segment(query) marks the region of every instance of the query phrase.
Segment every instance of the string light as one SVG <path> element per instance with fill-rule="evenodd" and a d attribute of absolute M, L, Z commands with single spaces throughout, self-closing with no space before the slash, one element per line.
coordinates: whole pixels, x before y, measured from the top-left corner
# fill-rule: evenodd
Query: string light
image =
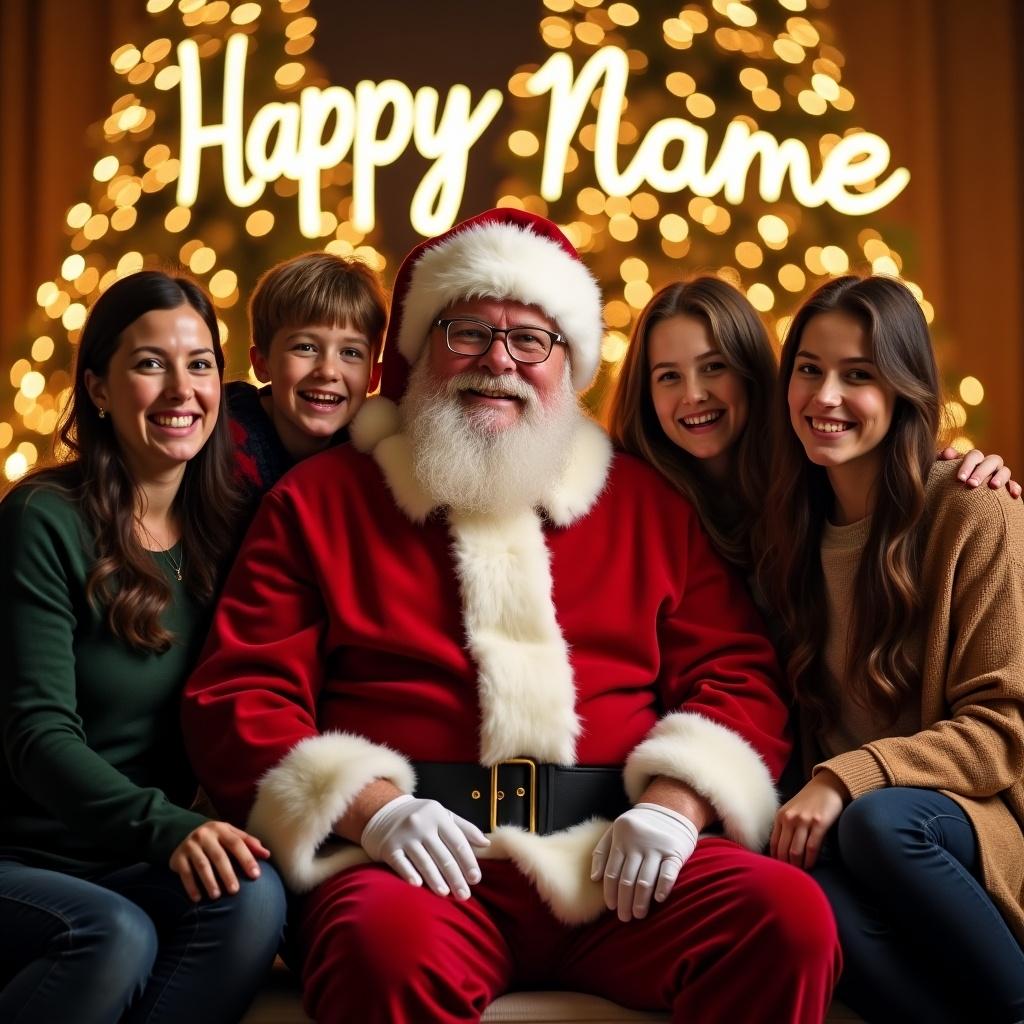
<path fill-rule="evenodd" d="M 984 399 L 984 388 L 980 380 L 973 376 L 967 376 L 960 381 L 959 388 L 959 393 L 961 398 L 967 405 L 976 406 L 981 404 Z"/>

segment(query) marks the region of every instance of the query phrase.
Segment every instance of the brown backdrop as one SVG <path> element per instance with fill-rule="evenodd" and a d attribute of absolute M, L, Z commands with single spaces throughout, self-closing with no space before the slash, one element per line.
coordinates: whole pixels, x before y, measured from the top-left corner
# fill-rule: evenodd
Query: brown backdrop
<path fill-rule="evenodd" d="M 84 142 L 87 126 L 108 116 L 111 101 L 119 94 L 109 58 L 115 48 L 131 38 L 145 0 L 10 0 L 0 5 L 0 137 L 4 156 L 0 160 L 0 366 L 4 372 L 12 360 L 7 347 L 32 309 L 37 285 L 53 277 L 67 252 L 62 226 L 68 207 L 86 197 L 96 156 Z"/>
<path fill-rule="evenodd" d="M 1024 201 L 1020 192 L 1024 167 L 1024 4 L 1008 0 L 833 0 L 831 11 L 847 61 L 846 80 L 857 97 L 861 124 L 890 141 L 894 163 L 911 169 L 911 185 L 886 214 L 907 227 L 917 240 L 908 272 L 926 288 L 945 329 L 963 352 L 962 365 L 985 383 L 987 420 L 975 437 L 982 446 L 1000 451 L 1024 477 Z M 66 249 L 60 226 L 67 208 L 82 198 L 95 156 L 84 143 L 85 126 L 106 116 L 115 86 L 108 56 L 120 44 L 137 36 L 134 27 L 145 19 L 142 0 L 9 0 L 0 6 L 0 136 L 0 369 L 12 362 L 6 346 L 32 308 L 36 286 L 53 275 Z"/>
<path fill-rule="evenodd" d="M 908 167 L 913 177 L 906 191 L 885 213 L 907 225 L 916 237 L 914 276 L 928 292 L 944 328 L 960 351 L 958 361 L 984 383 L 986 421 L 975 439 L 989 450 L 998 450 L 1024 479 L 1024 171 L 1024 5 L 1016 0 L 979 0 L 969 5 L 956 0 L 834 0 L 831 9 L 848 63 L 845 77 L 858 102 L 863 124 L 890 141 L 895 165 Z"/>

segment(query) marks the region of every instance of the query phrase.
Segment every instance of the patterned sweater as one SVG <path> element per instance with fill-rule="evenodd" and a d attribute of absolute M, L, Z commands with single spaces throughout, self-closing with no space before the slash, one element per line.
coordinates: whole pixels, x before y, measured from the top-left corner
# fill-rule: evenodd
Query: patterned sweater
<path fill-rule="evenodd" d="M 245 381 L 235 381 L 224 386 L 230 418 L 230 426 L 236 454 L 236 476 L 245 489 L 250 506 L 249 513 L 250 518 L 262 496 L 295 463 L 281 441 L 270 417 L 262 406 L 261 395 L 270 393 L 270 385 L 259 388 Z"/>

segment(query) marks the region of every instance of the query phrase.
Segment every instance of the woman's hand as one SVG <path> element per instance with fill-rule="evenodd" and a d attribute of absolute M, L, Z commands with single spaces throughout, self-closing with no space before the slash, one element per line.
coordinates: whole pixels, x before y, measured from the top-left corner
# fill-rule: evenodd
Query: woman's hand
<path fill-rule="evenodd" d="M 1011 497 L 1017 499 L 1021 497 L 1023 486 L 1011 478 L 1013 472 L 1004 465 L 1003 459 L 997 455 L 986 456 L 977 449 L 973 449 L 962 456 L 962 462 L 957 474 L 959 479 L 966 483 L 968 487 L 976 487 L 987 482 L 990 488 L 997 490 L 1005 486 Z M 949 461 L 961 458 L 960 452 L 950 446 L 939 453 L 940 460 Z"/>
<path fill-rule="evenodd" d="M 816 862 L 825 835 L 840 815 L 849 797 L 846 787 L 836 775 L 826 769 L 819 772 L 790 800 L 777 813 L 770 841 L 770 856 L 809 870 Z"/>
<path fill-rule="evenodd" d="M 255 837 L 224 821 L 208 821 L 191 832 L 172 853 L 169 862 L 170 869 L 178 874 L 187 893 L 195 903 L 203 898 L 196 880 L 200 881 L 208 896 L 214 900 L 221 896 L 221 885 L 231 895 L 238 891 L 239 883 L 231 860 L 231 856 L 249 877 L 256 878 L 261 873 L 256 858 L 267 859 L 271 852 Z"/>

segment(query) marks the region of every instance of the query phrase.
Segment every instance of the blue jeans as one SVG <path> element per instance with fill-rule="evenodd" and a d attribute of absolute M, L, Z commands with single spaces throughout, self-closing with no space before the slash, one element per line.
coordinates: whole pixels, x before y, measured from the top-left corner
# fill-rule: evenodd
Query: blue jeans
<path fill-rule="evenodd" d="M 168 870 L 140 863 L 86 879 L 0 859 L 0 1019 L 7 1024 L 73 1021 L 78 1024 L 185 1022 L 193 1023 L 238 1021 L 275 956 L 282 934 L 286 909 L 284 889 L 273 867 L 263 861 L 259 879 L 240 878 L 240 893 L 194 904 L 188 897 L 177 875 Z"/>
<path fill-rule="evenodd" d="M 927 1021 L 932 1024 L 985 1020 L 986 1024 L 1007 1024 L 1024 1019 L 1024 953 L 981 883 L 977 842 L 970 821 L 954 801 L 933 790 L 895 787 L 871 792 L 851 802 L 828 837 L 823 858 L 813 872 L 833 907 L 846 965 L 836 993 L 849 1006 L 871 1022 Z"/>

